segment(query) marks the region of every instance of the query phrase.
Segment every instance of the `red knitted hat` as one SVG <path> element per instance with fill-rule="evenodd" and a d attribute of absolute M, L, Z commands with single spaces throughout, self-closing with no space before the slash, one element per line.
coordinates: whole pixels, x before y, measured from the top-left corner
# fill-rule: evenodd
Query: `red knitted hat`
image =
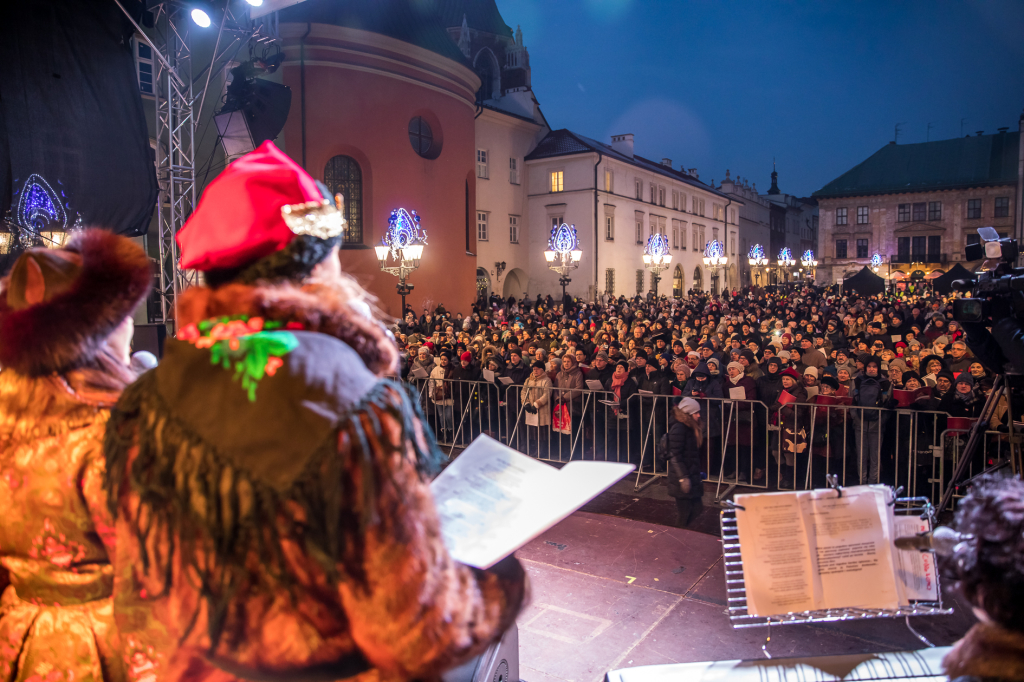
<path fill-rule="evenodd" d="M 793 378 L 798 381 L 800 380 L 800 376 L 797 371 L 790 367 L 780 373 L 780 376 L 789 376 Z"/>
<path fill-rule="evenodd" d="M 181 268 L 204 271 L 243 266 L 285 248 L 298 234 L 306 234 L 325 239 L 340 235 L 344 222 L 341 213 L 327 197 L 326 189 L 270 141 L 265 141 L 259 148 L 231 163 L 205 190 L 196 209 L 176 237 L 180 252 Z"/>

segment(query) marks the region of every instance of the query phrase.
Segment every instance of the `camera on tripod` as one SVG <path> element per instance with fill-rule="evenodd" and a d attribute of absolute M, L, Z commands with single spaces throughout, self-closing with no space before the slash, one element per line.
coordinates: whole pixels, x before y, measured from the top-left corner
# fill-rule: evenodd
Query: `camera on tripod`
<path fill-rule="evenodd" d="M 977 298 L 961 298 L 954 301 L 953 318 L 960 323 L 984 323 L 991 320 L 1012 315 L 1024 323 L 1024 268 L 1013 267 L 1020 253 L 1016 239 L 1001 237 L 993 227 L 985 227 L 977 229 L 982 242 L 965 246 L 965 257 L 967 261 L 985 260 L 984 266 L 991 268 L 978 274 L 975 280 L 955 280 L 952 285 L 955 291 L 972 291 Z"/>

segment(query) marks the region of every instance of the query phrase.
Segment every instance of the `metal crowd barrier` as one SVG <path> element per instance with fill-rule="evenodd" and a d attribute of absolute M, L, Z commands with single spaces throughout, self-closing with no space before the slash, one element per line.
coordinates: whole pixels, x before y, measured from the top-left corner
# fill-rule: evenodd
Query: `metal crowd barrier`
<path fill-rule="evenodd" d="M 713 486 L 717 500 L 723 499 L 737 486 L 776 490 L 802 490 L 824 487 L 827 474 L 835 474 L 842 485 L 881 482 L 903 490 L 904 497 L 926 497 L 937 504 L 966 443 L 966 428 L 945 413 L 913 409 L 894 409 L 796 403 L 777 411 L 760 401 L 700 397 L 704 437 L 701 456 L 706 483 Z M 558 463 L 579 459 L 634 463 L 636 492 L 666 476 L 667 462 L 658 454 L 658 443 L 673 422 L 672 410 L 680 397 L 635 393 L 622 405 L 611 391 L 549 389 L 546 419 L 530 419 L 521 396 L 526 387 L 481 381 L 419 379 L 408 382 L 417 388 L 422 408 L 440 446 L 451 456 L 483 433 L 531 457 Z M 1008 453 L 1007 434 L 990 430 L 968 473 L 971 477 Z M 560 397 L 569 408 L 571 419 L 567 429 L 552 428 L 552 411 Z"/>

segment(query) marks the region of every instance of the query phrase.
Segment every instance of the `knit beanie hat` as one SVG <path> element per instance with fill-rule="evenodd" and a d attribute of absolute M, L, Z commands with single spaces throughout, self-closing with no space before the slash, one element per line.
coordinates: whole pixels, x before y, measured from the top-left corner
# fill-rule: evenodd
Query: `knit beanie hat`
<path fill-rule="evenodd" d="M 692 415 L 700 413 L 700 404 L 692 398 L 687 397 L 682 399 L 678 404 L 677 407 L 685 413 Z"/>
<path fill-rule="evenodd" d="M 468 351 L 464 352 L 460 355 L 460 360 L 464 362 L 471 362 L 473 357 L 471 353 Z"/>

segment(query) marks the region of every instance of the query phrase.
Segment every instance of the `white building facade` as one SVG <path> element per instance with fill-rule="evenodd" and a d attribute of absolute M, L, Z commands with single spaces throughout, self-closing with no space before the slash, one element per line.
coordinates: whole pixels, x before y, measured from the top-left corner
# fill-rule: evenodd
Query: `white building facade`
<path fill-rule="evenodd" d="M 563 222 L 576 226 L 583 256 L 578 269 L 572 273 L 567 293 L 590 300 L 602 294 L 632 296 L 652 290 L 652 274 L 644 267 L 643 254 L 647 239 L 656 232 L 668 237 L 673 258 L 670 267 L 660 275 L 658 294 L 681 295 L 692 288 L 711 292 L 738 285 L 738 221 L 742 201 L 700 182 L 695 171 L 674 170 L 668 158 L 659 163 L 633 154 L 633 134 L 616 135 L 608 145 L 565 130 L 550 131 L 526 159 L 528 220 L 528 293 L 560 294 L 559 275 L 548 268 L 543 256 L 552 228 Z M 703 263 L 704 245 L 715 239 L 724 243 L 728 266 L 714 275 Z"/>
<path fill-rule="evenodd" d="M 755 285 L 762 286 L 768 284 L 767 269 L 751 267 L 749 263 L 749 251 L 757 243 L 763 247 L 766 256 L 774 262 L 774 255 L 771 251 L 770 216 L 770 203 L 767 198 L 759 195 L 756 188 L 756 183 L 752 185 L 740 177 L 732 178 L 728 169 L 719 188 L 721 192 L 742 202 L 739 209 L 739 213 L 737 266 L 740 273 L 740 286 Z"/>

